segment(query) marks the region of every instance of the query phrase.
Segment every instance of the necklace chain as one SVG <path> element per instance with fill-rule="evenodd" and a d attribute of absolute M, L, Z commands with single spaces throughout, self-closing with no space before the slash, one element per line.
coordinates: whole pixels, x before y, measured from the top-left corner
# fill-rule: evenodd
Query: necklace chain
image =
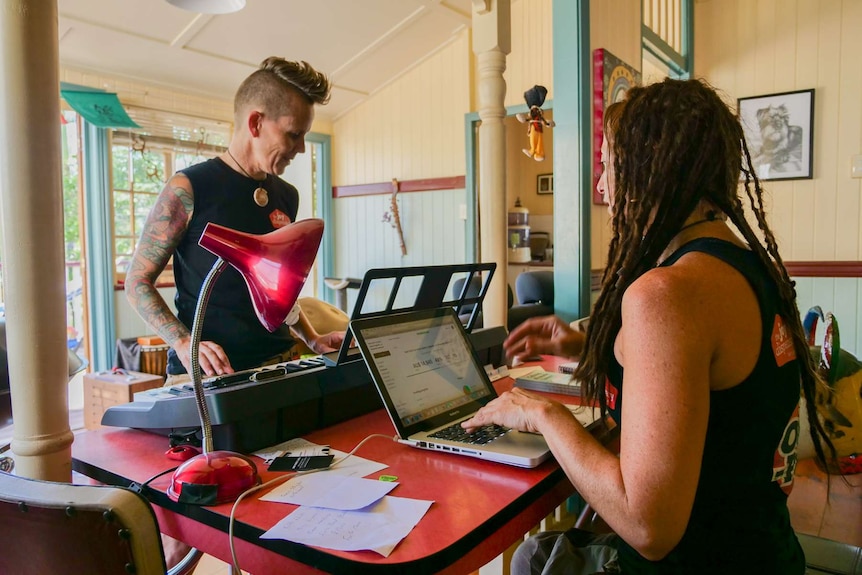
<path fill-rule="evenodd" d="M 257 180 L 251 176 L 232 154 L 228 147 L 227 153 L 240 169 L 245 176 L 254 181 L 257 185 L 257 187 L 254 191 L 252 196 L 254 201 L 258 206 L 263 207 L 267 206 L 269 202 L 268 192 L 263 186 L 267 179 L 266 174 L 262 180 Z"/>
<path fill-rule="evenodd" d="M 716 218 L 713 216 L 711 216 L 706 218 L 692 222 L 683 226 L 678 230 L 677 235 L 683 231 L 687 229 L 698 225 L 704 223 L 716 221 Z"/>
<path fill-rule="evenodd" d="M 682 226 L 673 237 L 656 263 L 656 266 L 660 266 L 666 258 L 665 254 L 673 253 L 677 248 L 677 238 L 679 238 L 681 233 L 685 230 L 704 223 L 708 223 L 722 220 L 725 218 L 719 218 L 717 214 L 713 211 L 709 211 L 703 219 L 697 220 Z"/>
<path fill-rule="evenodd" d="M 234 162 L 240 169 L 245 176 L 249 178 L 258 183 L 265 182 L 266 180 L 266 175 L 262 180 L 258 180 L 252 177 L 238 161 L 231 152 L 228 147 L 227 152 L 230 157 Z"/>

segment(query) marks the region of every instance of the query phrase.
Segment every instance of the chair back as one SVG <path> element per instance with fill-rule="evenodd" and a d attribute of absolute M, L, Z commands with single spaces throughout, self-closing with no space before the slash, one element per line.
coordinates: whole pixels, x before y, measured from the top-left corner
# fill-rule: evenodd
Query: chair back
<path fill-rule="evenodd" d="M 0 572 L 21 575 L 63 574 L 68 575 L 117 575 L 131 573 L 138 575 L 165 575 L 166 568 L 157 521 L 150 504 L 140 495 L 126 488 L 59 483 L 29 479 L 0 472 Z"/>
<path fill-rule="evenodd" d="M 553 308 L 554 302 L 554 272 L 551 270 L 535 270 L 523 272 L 517 276 L 515 289 L 519 305 L 540 303 Z"/>

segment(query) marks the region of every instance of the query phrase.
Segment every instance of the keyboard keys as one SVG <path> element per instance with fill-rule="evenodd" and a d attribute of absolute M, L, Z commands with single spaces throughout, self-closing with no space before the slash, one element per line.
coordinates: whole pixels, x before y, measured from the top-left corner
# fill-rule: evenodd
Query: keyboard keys
<path fill-rule="evenodd" d="M 459 423 L 440 430 L 430 435 L 430 437 L 445 440 L 476 445 L 486 444 L 508 433 L 510 429 L 494 424 L 483 426 L 473 431 L 473 433 L 468 433 Z"/>

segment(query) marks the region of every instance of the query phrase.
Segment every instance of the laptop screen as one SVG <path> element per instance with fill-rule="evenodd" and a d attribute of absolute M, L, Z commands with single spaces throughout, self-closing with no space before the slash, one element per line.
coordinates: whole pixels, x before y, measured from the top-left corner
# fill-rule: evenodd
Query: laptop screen
<path fill-rule="evenodd" d="M 355 321 L 355 332 L 374 376 L 389 408 L 394 409 L 402 426 L 428 428 L 424 423 L 438 424 L 438 419 L 446 420 L 470 406 L 469 413 L 495 396 L 482 369 L 477 363 L 457 317 L 449 309 L 399 314 L 382 318 Z"/>

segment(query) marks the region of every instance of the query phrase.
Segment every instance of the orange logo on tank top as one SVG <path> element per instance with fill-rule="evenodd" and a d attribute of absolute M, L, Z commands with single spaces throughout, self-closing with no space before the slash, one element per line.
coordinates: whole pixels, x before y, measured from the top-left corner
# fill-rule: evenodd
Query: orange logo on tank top
<path fill-rule="evenodd" d="M 275 209 L 270 213 L 269 217 L 274 228 L 278 229 L 287 225 L 291 222 L 290 218 L 283 212 L 279 209 Z"/>
<path fill-rule="evenodd" d="M 797 358 L 791 334 L 780 316 L 776 314 L 771 337 L 771 344 L 777 366 L 780 367 Z"/>
<path fill-rule="evenodd" d="M 619 394 L 618 390 L 611 382 L 608 378 L 606 378 L 605 391 L 605 395 L 606 403 L 607 407 L 611 410 L 615 410 L 616 406 L 617 398 Z"/>
<path fill-rule="evenodd" d="M 776 482 L 785 494 L 789 495 L 792 489 L 794 476 L 798 458 L 797 453 L 797 449 L 800 431 L 799 414 L 799 406 L 797 405 L 782 435 L 779 445 L 774 454 L 772 480 Z"/>

